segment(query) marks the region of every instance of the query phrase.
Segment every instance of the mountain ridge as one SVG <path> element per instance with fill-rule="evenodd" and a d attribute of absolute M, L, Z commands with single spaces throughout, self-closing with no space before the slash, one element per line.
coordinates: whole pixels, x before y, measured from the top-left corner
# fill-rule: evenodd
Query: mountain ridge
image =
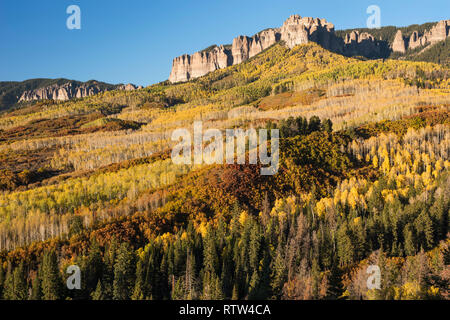
<path fill-rule="evenodd" d="M 429 23 L 398 28 L 389 26 L 378 29 L 367 29 L 363 28 L 335 31 L 332 23 L 320 18 L 302 17 L 298 15 L 291 15 L 280 28 L 268 28 L 257 33 L 251 37 L 241 35 L 233 39 L 232 45 L 213 45 L 191 55 L 187 54 L 174 58 L 169 79 L 172 83 L 187 81 L 204 75 L 212 71 L 240 63 L 254 56 L 274 44 L 281 41 L 289 48 L 310 42 L 315 42 L 328 50 L 347 56 L 361 56 L 371 59 L 388 58 L 394 54 L 396 58 L 416 48 L 427 48 L 447 38 L 450 34 L 450 20 L 443 20 L 436 23 Z M 386 30 L 394 29 L 395 35 L 387 32 L 388 36 L 379 34 L 381 29 Z M 401 33 L 405 30 L 405 36 Z"/>
<path fill-rule="evenodd" d="M 113 90 L 133 90 L 142 87 L 131 84 L 111 84 L 95 80 L 90 80 L 85 82 L 61 78 L 52 79 L 46 78 L 36 78 L 22 81 L 4 81 L 0 82 L 0 111 L 12 107 L 16 104 L 36 100 L 58 100 L 63 101 L 75 98 L 81 98 L 103 92 Z"/>

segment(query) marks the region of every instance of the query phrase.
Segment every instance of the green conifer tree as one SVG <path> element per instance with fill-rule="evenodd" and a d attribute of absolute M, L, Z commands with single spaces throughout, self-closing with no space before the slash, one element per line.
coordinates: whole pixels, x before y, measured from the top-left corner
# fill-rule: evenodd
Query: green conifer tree
<path fill-rule="evenodd" d="M 102 287 L 101 280 L 98 280 L 98 282 L 95 290 L 91 295 L 91 296 L 93 300 L 104 300 L 105 296 L 104 298 Z"/>
<path fill-rule="evenodd" d="M 44 300 L 56 300 L 61 299 L 62 289 L 62 282 L 61 278 L 56 254 L 54 250 L 45 253 L 43 258 L 42 267 L 42 292 Z"/>
<path fill-rule="evenodd" d="M 113 298 L 113 299 L 118 300 L 127 300 L 131 298 L 134 281 L 135 274 L 134 265 L 134 252 L 128 243 L 124 242 L 120 246 L 118 250 L 116 262 L 114 266 Z"/>
<path fill-rule="evenodd" d="M 31 295 L 30 299 L 33 300 L 41 300 L 42 298 L 42 285 L 40 268 L 39 268 L 37 273 L 34 279 L 33 278 Z"/>

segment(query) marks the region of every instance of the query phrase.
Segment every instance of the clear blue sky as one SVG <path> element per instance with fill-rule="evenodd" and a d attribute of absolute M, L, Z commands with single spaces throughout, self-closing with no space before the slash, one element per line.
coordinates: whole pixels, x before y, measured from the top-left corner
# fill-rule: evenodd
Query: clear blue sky
<path fill-rule="evenodd" d="M 170 73 L 172 58 L 185 53 L 192 53 L 213 44 L 230 43 L 234 37 L 241 34 L 250 35 L 268 27 L 278 27 L 291 14 L 325 18 L 339 29 L 365 27 L 367 17 L 366 8 L 373 3 L 381 8 L 381 22 L 383 26 L 390 25 L 402 26 L 446 19 L 450 19 L 450 0 L 346 0 L 318 0 L 314 1 L 290 0 L 102 0 L 0 0 L 0 81 L 10 80 L 19 81 L 31 78 L 66 78 L 84 81 L 92 79 L 113 83 L 131 83 L 147 85 L 167 79 Z M 66 8 L 74 3 L 81 8 L 81 30 L 68 30 L 66 26 Z"/>

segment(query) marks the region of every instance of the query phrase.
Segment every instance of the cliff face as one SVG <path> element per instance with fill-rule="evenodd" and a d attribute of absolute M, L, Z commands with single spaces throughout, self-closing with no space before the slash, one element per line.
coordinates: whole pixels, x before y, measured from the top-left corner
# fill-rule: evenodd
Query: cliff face
<path fill-rule="evenodd" d="M 381 47 L 379 42 L 370 34 L 366 32 L 352 31 L 344 37 L 343 51 L 346 55 L 351 56 L 360 55 L 368 57 L 371 56 L 378 56 L 381 52 Z"/>
<path fill-rule="evenodd" d="M 410 37 L 404 37 L 401 31 L 399 30 L 396 35 L 394 41 L 392 45 L 392 49 L 394 52 L 405 53 L 409 49 L 414 49 L 418 47 L 435 44 L 435 43 L 446 39 L 450 34 L 450 20 L 441 20 L 433 27 L 430 30 L 426 31 L 421 35 L 416 31 L 413 32 Z"/>
<path fill-rule="evenodd" d="M 208 51 L 203 51 L 197 52 L 192 55 L 185 54 L 174 59 L 171 73 L 169 79 L 172 82 L 176 82 L 185 81 L 199 77 L 213 71 L 243 62 L 254 56 L 275 43 L 280 39 L 275 29 L 268 29 L 252 37 L 243 36 L 239 36 L 234 39 L 231 48 L 227 48 L 222 45 L 218 47 L 216 46 L 212 49 Z"/>
<path fill-rule="evenodd" d="M 394 52 L 406 53 L 406 45 L 404 37 L 403 39 L 402 31 L 400 30 L 398 30 L 395 36 L 392 46 Z"/>
<path fill-rule="evenodd" d="M 174 59 L 172 71 L 169 80 L 172 82 L 186 81 L 195 78 L 199 77 L 209 72 L 231 65 L 231 52 L 223 46 L 215 47 L 211 50 L 206 52 L 197 52 L 192 55 L 183 55 Z"/>
<path fill-rule="evenodd" d="M 441 21 L 428 31 L 421 35 L 416 31 L 408 38 L 404 38 L 399 29 L 392 44 L 378 39 L 366 32 L 352 31 L 341 38 L 336 36 L 333 24 L 323 19 L 293 15 L 286 20 L 280 28 L 267 29 L 251 37 L 245 36 L 238 36 L 233 41 L 231 47 L 217 46 L 210 50 L 198 52 L 192 55 L 185 55 L 178 57 L 173 60 L 172 70 L 169 79 L 172 83 L 184 81 L 200 77 L 210 72 L 246 61 L 277 42 L 283 41 L 288 48 L 292 48 L 297 45 L 312 42 L 318 43 L 324 48 L 334 52 L 351 56 L 359 55 L 371 58 L 379 58 L 384 55 L 386 51 L 404 53 L 408 50 L 445 40 L 449 36 L 450 28 L 450 20 Z"/>
<path fill-rule="evenodd" d="M 319 44 L 328 49 L 335 49 L 336 43 L 334 43 L 334 25 L 328 22 L 324 19 L 305 17 L 303 18 L 297 15 L 293 15 L 286 20 L 280 30 L 281 40 L 285 41 L 287 47 L 292 48 L 297 45 L 304 44 L 311 41 Z"/>
<path fill-rule="evenodd" d="M 96 82 L 82 83 L 71 81 L 63 84 L 56 84 L 32 90 L 28 90 L 23 92 L 18 101 L 43 100 L 58 100 L 62 101 L 74 98 L 80 98 L 97 94 L 101 92 L 112 90 L 134 90 L 138 88 L 134 85 L 130 84 L 124 85 L 113 85 L 106 87 Z"/>
<path fill-rule="evenodd" d="M 307 17 L 303 18 L 297 15 L 293 15 L 286 20 L 282 27 L 274 29 L 267 29 L 251 37 L 245 36 L 239 36 L 234 39 L 230 50 L 223 46 L 217 47 L 208 52 L 198 52 L 192 55 L 185 55 L 178 57 L 173 60 L 172 71 L 168 80 L 173 83 L 193 79 L 204 75 L 212 71 L 241 63 L 256 55 L 281 40 L 284 41 L 289 48 L 312 41 L 320 44 L 326 48 L 332 49 L 339 45 L 334 36 L 334 25 L 323 19 L 315 19 Z"/>

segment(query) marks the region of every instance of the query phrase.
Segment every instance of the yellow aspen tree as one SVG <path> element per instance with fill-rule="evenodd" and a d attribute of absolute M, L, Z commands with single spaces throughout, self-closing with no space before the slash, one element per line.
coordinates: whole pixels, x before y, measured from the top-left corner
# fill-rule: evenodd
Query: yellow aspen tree
<path fill-rule="evenodd" d="M 376 155 L 373 157 L 372 164 L 373 162 L 373 166 L 376 170 L 378 167 L 379 163 L 377 155 Z"/>

